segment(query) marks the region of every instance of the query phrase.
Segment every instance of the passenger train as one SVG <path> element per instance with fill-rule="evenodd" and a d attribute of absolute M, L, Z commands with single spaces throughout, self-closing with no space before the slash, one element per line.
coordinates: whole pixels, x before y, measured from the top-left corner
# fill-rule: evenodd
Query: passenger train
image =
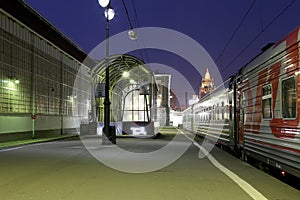
<path fill-rule="evenodd" d="M 197 135 L 207 138 L 216 139 L 218 144 L 239 154 L 243 160 L 252 159 L 276 168 L 300 178 L 300 79 L 299 56 L 300 26 L 280 41 L 265 48 L 263 52 L 257 56 L 239 70 L 239 72 L 232 76 L 220 86 L 202 98 L 198 103 L 194 104 L 185 110 L 183 114 L 183 129 L 190 131 Z"/>

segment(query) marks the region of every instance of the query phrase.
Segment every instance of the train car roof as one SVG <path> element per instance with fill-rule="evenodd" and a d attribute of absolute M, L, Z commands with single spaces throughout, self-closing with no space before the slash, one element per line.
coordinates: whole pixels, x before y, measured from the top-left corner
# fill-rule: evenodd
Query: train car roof
<path fill-rule="evenodd" d="M 237 76 L 242 75 L 240 74 L 246 73 L 252 70 L 262 64 L 271 59 L 276 55 L 281 52 L 284 51 L 289 48 L 296 43 L 299 43 L 300 39 L 300 26 L 296 28 L 286 36 L 280 40 L 276 43 L 270 43 L 263 48 L 262 47 L 262 52 L 252 59 L 244 66 L 242 67 L 236 75 Z M 284 46 L 281 44 L 285 43 L 285 45 Z"/>

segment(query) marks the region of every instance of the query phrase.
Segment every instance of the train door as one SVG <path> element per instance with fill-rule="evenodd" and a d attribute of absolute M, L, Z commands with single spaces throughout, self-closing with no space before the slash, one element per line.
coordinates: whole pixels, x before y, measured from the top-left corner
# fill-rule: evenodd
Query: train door
<path fill-rule="evenodd" d="M 243 148 L 244 140 L 244 129 L 245 113 L 245 103 L 244 105 L 245 98 L 244 93 L 240 92 L 238 92 L 239 96 L 238 94 L 239 113 L 239 117 L 238 124 L 239 124 L 238 131 L 238 146 L 239 148 Z"/>
<path fill-rule="evenodd" d="M 239 143 L 240 125 L 241 127 L 240 120 L 240 97 L 237 86 L 236 79 L 233 84 L 233 137 L 234 135 L 233 140 L 235 145 L 239 150 Z"/>
<path fill-rule="evenodd" d="M 235 148 L 237 143 L 236 142 L 236 132 L 237 132 L 235 127 L 236 127 L 236 109 L 236 104 L 234 88 L 233 86 L 228 93 L 229 114 L 229 134 L 230 146 L 233 148 Z"/>

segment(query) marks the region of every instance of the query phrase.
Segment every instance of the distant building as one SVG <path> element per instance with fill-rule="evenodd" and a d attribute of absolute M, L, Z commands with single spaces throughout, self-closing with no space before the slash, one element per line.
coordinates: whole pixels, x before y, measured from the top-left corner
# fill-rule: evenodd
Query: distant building
<path fill-rule="evenodd" d="M 171 97 L 170 95 L 170 108 L 173 110 L 178 110 L 180 109 L 180 105 L 178 99 L 174 90 L 171 90 L 170 93 Z"/>
<path fill-rule="evenodd" d="M 155 74 L 155 81 L 158 89 L 157 98 L 158 113 L 158 117 L 163 121 L 160 122 L 161 126 L 163 124 L 167 126 L 171 125 L 170 124 L 170 89 L 171 79 L 171 75 L 165 74 Z"/>
<path fill-rule="evenodd" d="M 187 109 L 187 106 L 185 105 L 180 105 L 180 111 L 185 111 L 183 110 Z"/>
<path fill-rule="evenodd" d="M 190 105 L 197 103 L 199 100 L 198 96 L 199 95 L 195 94 L 191 97 L 193 98 L 189 100 L 189 105 Z"/>
<path fill-rule="evenodd" d="M 89 92 L 88 86 L 86 90 L 77 89 L 76 94 L 73 89 L 76 76 L 81 77 L 81 85 L 91 85 L 89 75 L 90 67 L 96 65 L 95 61 L 91 59 L 89 63 L 82 63 L 87 60 L 87 54 L 83 51 L 52 25 L 23 1 L 19 0 L 12 0 L 8 1 L 0 1 L 0 79 L 0 141 L 4 142 L 16 139 L 26 139 L 44 137 L 54 137 L 64 134 L 78 132 L 80 121 L 88 121 L 88 110 L 90 110 L 90 99 L 88 99 Z M 75 104 L 86 97 L 86 101 L 81 101 L 80 107 Z"/>
<path fill-rule="evenodd" d="M 207 67 L 206 72 L 204 77 L 202 77 L 202 81 L 199 93 L 200 98 L 204 97 L 207 94 L 214 89 L 214 83 L 213 78 L 211 78 L 208 68 Z"/>
<path fill-rule="evenodd" d="M 181 123 L 182 124 L 183 113 L 179 111 L 171 110 L 170 113 L 170 126 L 178 127 Z"/>

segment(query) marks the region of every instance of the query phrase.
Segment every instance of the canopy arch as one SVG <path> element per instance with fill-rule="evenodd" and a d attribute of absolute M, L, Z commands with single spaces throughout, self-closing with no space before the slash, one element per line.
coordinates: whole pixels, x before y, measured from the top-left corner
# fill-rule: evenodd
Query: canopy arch
<path fill-rule="evenodd" d="M 109 81 L 110 85 L 109 88 L 111 107 L 111 122 L 129 121 L 146 121 L 148 122 L 153 121 L 153 113 L 151 112 L 152 108 L 156 103 L 154 100 L 156 97 L 155 79 L 152 71 L 143 61 L 136 57 L 126 54 L 121 55 L 114 55 L 100 61 L 92 70 L 92 78 L 95 85 L 94 89 L 97 90 L 97 87 L 105 85 L 106 67 L 108 64 L 109 68 Z M 102 96 L 95 94 L 95 103 L 96 117 L 97 121 L 102 122 L 104 121 L 104 107 L 103 103 L 104 99 L 103 97 L 104 92 L 101 92 Z M 127 72 L 126 76 L 124 76 L 124 72 Z"/>

